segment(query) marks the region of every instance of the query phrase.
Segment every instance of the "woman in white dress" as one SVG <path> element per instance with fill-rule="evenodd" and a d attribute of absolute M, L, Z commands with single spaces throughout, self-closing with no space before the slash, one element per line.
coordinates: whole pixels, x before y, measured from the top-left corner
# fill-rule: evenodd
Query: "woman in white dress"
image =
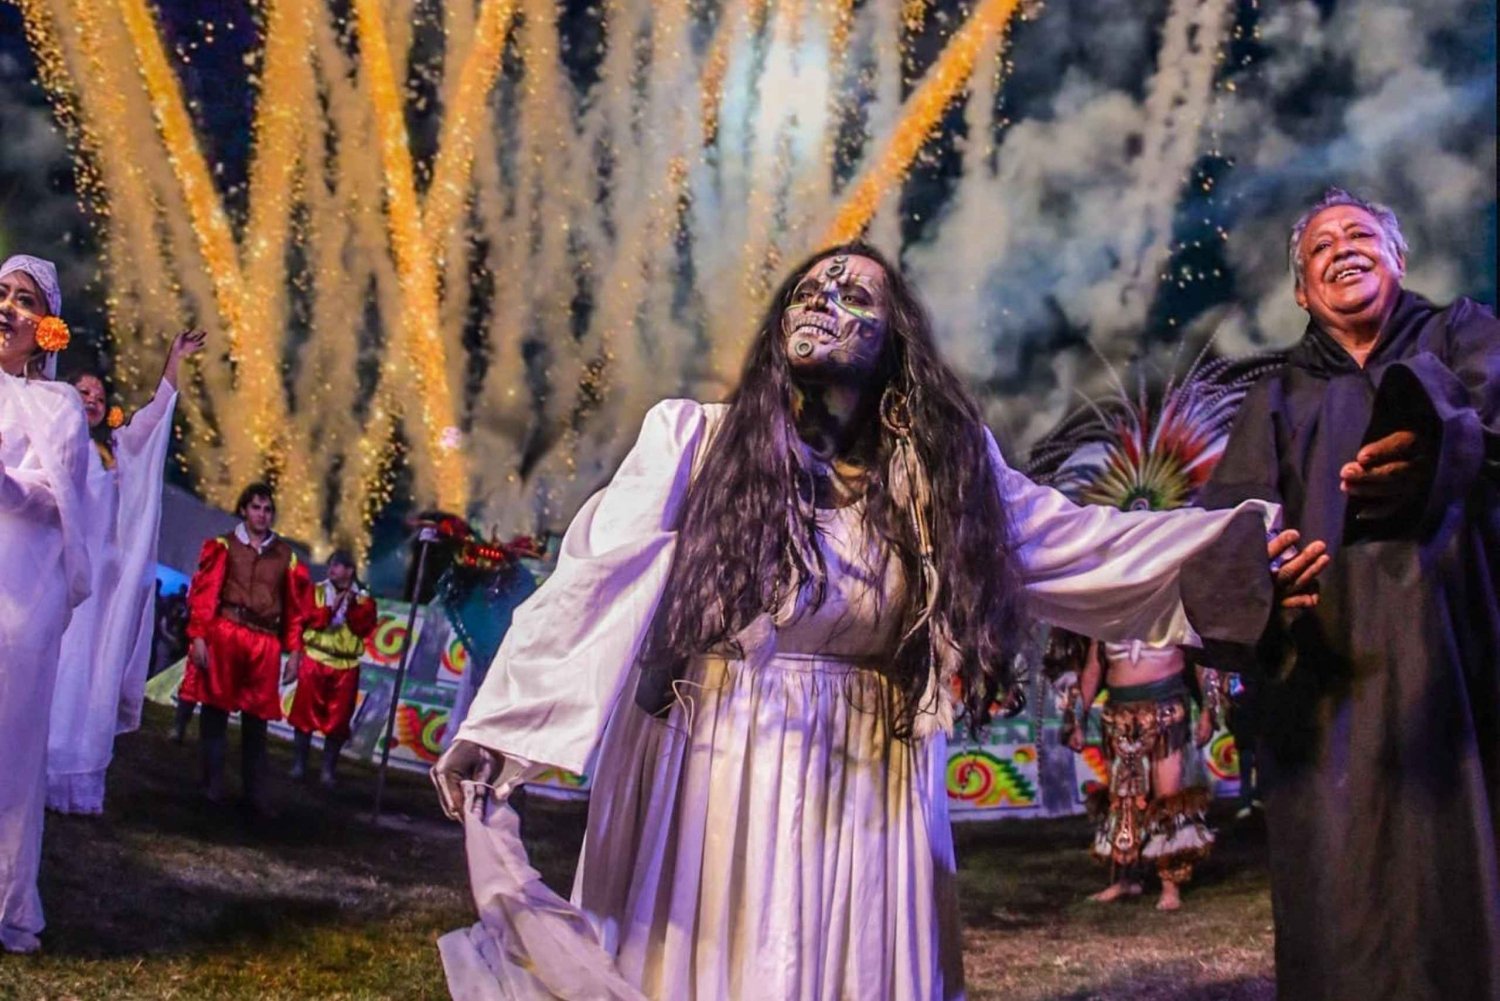
<path fill-rule="evenodd" d="M 79 396 L 69 387 L 39 377 L 51 360 L 37 338 L 47 318 L 60 313 L 61 297 L 54 266 L 32 256 L 15 256 L 0 264 L 0 757 L 5 773 L 0 782 L 0 944 L 8 951 L 35 950 L 44 919 L 36 885 L 44 814 L 47 723 L 60 642 L 72 611 L 89 594 L 90 570 L 84 536 L 86 475 L 90 446 Z"/>
<path fill-rule="evenodd" d="M 169 446 L 181 361 L 203 348 L 204 333 L 187 330 L 173 339 L 159 385 L 151 400 L 122 426 L 110 429 L 103 383 L 94 372 L 79 372 L 70 379 L 82 402 L 95 445 L 89 458 L 87 530 L 92 572 L 92 596 L 76 609 L 63 639 L 52 706 L 47 758 L 47 808 L 60 812 L 95 815 L 103 811 L 105 780 L 116 734 L 138 726 L 152 636 L 153 599 L 163 466 Z"/>
<path fill-rule="evenodd" d="M 1009 469 L 960 381 L 937 358 L 926 315 L 900 274 L 868 246 L 828 249 L 794 271 L 769 308 L 734 397 L 726 406 L 671 400 L 655 406 L 613 482 L 588 502 L 568 530 L 553 577 L 520 609 L 456 740 L 433 770 L 445 811 L 464 822 L 480 923 L 439 943 L 454 997 L 853 998 L 959 998 L 964 987 L 945 785 L 947 735 L 959 700 L 978 723 L 1007 682 L 1028 615 L 1101 636 L 1179 643 L 1197 640 L 1179 595 L 1178 568 L 1226 535 L 1254 545 L 1227 552 L 1246 594 L 1230 598 L 1269 609 L 1272 586 L 1262 542 L 1276 512 L 1263 504 L 1226 512 L 1129 513 L 1077 506 Z M 510 809 L 493 807 L 513 787 L 549 767 L 590 772 L 593 781 L 586 839 L 570 905 L 551 896 L 525 862 Z"/>

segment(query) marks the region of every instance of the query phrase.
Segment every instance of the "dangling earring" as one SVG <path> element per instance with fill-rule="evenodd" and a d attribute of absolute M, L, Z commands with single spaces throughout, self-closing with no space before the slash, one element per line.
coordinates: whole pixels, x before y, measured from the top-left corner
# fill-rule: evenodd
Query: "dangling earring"
<path fill-rule="evenodd" d="M 907 395 L 896 387 L 895 383 L 891 382 L 884 388 L 879 403 L 879 415 L 883 426 L 900 439 L 908 438 L 911 431 L 911 417 Z"/>

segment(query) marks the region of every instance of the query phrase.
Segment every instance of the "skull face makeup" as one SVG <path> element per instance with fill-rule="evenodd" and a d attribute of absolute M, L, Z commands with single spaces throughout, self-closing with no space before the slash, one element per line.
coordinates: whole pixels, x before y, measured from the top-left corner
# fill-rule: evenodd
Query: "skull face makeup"
<path fill-rule="evenodd" d="M 781 319 L 788 361 L 795 376 L 818 381 L 861 382 L 875 371 L 885 345 L 889 320 L 884 271 L 876 261 L 859 255 L 840 255 L 819 260 L 797 285 Z"/>

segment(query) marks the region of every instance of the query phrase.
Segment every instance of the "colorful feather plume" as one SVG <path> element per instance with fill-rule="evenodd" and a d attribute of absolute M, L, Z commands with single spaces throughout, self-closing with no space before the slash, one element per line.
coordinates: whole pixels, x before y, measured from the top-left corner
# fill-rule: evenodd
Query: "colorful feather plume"
<path fill-rule="evenodd" d="M 1101 400 L 1092 400 L 1069 416 L 1034 447 L 1027 473 L 1035 480 L 1057 488 L 1077 503 L 1106 505 L 1126 510 L 1165 510 L 1187 505 L 1208 479 L 1223 452 L 1231 425 L 1247 390 L 1262 375 L 1285 362 L 1282 354 L 1262 354 L 1240 359 L 1208 358 L 1206 348 L 1180 379 L 1169 379 L 1154 407 L 1143 374 L 1138 374 L 1135 395 L 1131 394 L 1112 367 L 1110 374 L 1116 393 Z"/>

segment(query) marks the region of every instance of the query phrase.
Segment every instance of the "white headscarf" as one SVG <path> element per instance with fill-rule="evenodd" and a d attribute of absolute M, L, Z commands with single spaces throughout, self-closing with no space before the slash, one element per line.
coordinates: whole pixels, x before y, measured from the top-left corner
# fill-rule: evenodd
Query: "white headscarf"
<path fill-rule="evenodd" d="M 25 273 L 37 284 L 47 302 L 49 314 L 60 316 L 62 305 L 61 289 L 57 269 L 54 263 L 31 255 L 19 254 L 7 258 L 0 266 L 0 279 L 14 272 Z M 57 356 L 55 352 L 49 352 L 44 362 L 44 375 L 49 380 L 56 379 Z"/>

